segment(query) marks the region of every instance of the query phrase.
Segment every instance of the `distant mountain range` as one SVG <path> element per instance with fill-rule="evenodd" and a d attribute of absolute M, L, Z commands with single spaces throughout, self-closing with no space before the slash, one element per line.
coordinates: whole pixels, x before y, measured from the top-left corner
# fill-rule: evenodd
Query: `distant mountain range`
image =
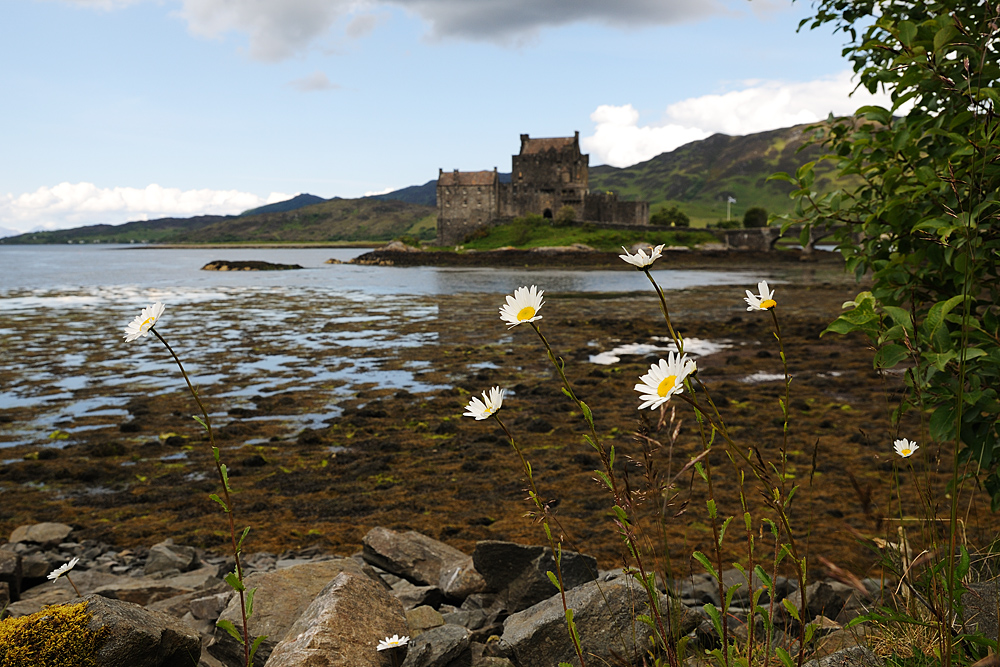
<path fill-rule="evenodd" d="M 206 216 L 138 221 L 117 225 L 97 225 L 57 231 L 31 233 L 0 239 L 3 244 L 89 242 L 292 242 L 385 241 L 405 235 L 428 240 L 435 237 L 436 179 L 392 192 L 356 199 L 325 199 L 304 193 L 291 199 L 250 210 L 238 216 Z M 650 201 L 653 210 L 662 205 L 676 205 L 690 216 L 695 224 L 724 219 L 729 196 L 738 200 L 731 213 L 738 218 L 750 206 L 762 206 L 772 213 L 790 212 L 794 203 L 787 197 L 791 189 L 787 183 L 765 181 L 775 171 L 793 172 L 802 164 L 822 154 L 817 145 L 802 149 L 807 139 L 805 125 L 736 137 L 717 134 L 629 167 L 594 166 L 589 170 L 591 191 L 613 191 L 623 198 Z M 820 191 L 834 187 L 829 168 L 818 169 L 816 185 Z M 508 181 L 511 174 L 503 173 L 500 181 Z"/>

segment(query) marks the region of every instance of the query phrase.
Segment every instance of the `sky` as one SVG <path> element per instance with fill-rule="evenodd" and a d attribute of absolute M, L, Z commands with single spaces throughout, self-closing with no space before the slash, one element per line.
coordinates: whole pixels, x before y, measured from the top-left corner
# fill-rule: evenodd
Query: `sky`
<path fill-rule="evenodd" d="M 718 132 L 741 135 L 813 121 L 883 100 L 854 90 L 849 63 L 840 56 L 845 37 L 826 29 L 796 31 L 813 6 L 807 1 L 769 0 L 1 0 L 0 17 L 0 235 L 171 216 L 231 214 L 306 192 L 323 197 L 357 197 L 424 183 L 437 177 L 439 169 L 508 171 L 522 132 L 537 137 L 579 135 L 592 165 L 628 166 Z"/>

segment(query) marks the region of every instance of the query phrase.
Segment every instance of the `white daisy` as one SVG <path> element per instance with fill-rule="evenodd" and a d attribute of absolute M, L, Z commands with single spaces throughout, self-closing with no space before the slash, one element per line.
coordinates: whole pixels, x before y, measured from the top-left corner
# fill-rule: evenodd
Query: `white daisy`
<path fill-rule="evenodd" d="M 777 306 L 776 302 L 773 298 L 774 290 L 769 290 L 766 280 L 763 280 L 758 283 L 758 288 L 759 294 L 755 295 L 751 291 L 747 290 L 745 300 L 748 305 L 747 311 L 760 311 L 769 310 Z"/>
<path fill-rule="evenodd" d="M 506 304 L 499 309 L 501 319 L 508 324 L 509 328 L 525 322 L 531 322 L 542 319 L 537 313 L 543 305 L 542 296 L 544 292 L 532 285 L 530 289 L 526 286 L 518 288 L 513 295 L 506 296 Z"/>
<path fill-rule="evenodd" d="M 655 409 L 669 400 L 672 395 L 683 393 L 683 382 L 687 376 L 696 370 L 696 363 L 685 355 L 679 355 L 672 351 L 666 360 L 662 359 L 652 365 L 646 375 L 640 376 L 641 383 L 635 385 L 634 389 L 640 393 L 643 403 L 637 408 L 641 410 L 646 408 Z"/>
<path fill-rule="evenodd" d="M 624 261 L 641 269 L 649 266 L 657 259 L 661 256 L 665 244 L 661 244 L 650 249 L 651 254 L 647 256 L 642 248 L 637 249 L 635 255 L 630 254 L 628 250 L 623 245 L 622 248 L 626 253 L 618 256 Z"/>
<path fill-rule="evenodd" d="M 491 416 L 501 408 L 505 391 L 498 386 L 490 389 L 488 395 L 485 390 L 481 401 L 477 396 L 471 399 L 463 416 L 473 417 L 477 420 L 484 420 Z"/>
<path fill-rule="evenodd" d="M 47 575 L 47 578 L 54 581 L 74 568 L 80 559 L 78 557 L 74 557 L 67 563 L 60 566 Z"/>
<path fill-rule="evenodd" d="M 894 441 L 894 448 L 897 454 L 904 458 L 910 457 L 920 447 L 915 443 L 904 438 L 902 439 L 898 439 Z"/>
<path fill-rule="evenodd" d="M 387 637 L 377 645 L 377 651 L 383 651 L 388 649 L 401 647 L 407 645 L 409 641 L 409 636 L 399 636 L 395 634 L 391 637 Z"/>
<path fill-rule="evenodd" d="M 165 310 L 165 306 L 158 302 L 150 307 L 143 309 L 140 315 L 127 325 L 124 331 L 124 338 L 125 342 L 130 342 L 140 337 L 146 337 L 150 329 L 152 329 Z"/>

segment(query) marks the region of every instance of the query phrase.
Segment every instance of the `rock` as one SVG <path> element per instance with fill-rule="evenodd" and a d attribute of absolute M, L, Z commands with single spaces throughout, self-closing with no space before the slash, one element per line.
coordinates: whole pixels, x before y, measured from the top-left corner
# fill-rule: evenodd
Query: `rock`
<path fill-rule="evenodd" d="M 854 587 L 835 581 L 819 581 L 808 585 L 806 591 L 806 598 L 807 608 L 806 613 L 802 615 L 801 593 L 797 590 L 792 592 L 787 596 L 789 601 L 799 610 L 803 621 L 807 622 L 820 615 L 830 618 L 836 618 L 844 608 L 847 602 L 855 592 Z M 791 618 L 783 605 L 776 605 L 776 620 L 790 622 Z"/>
<path fill-rule="evenodd" d="M 197 665 L 201 652 L 200 637 L 185 627 L 180 621 L 163 613 L 145 609 L 137 605 L 96 595 L 85 597 L 88 612 L 93 616 L 90 626 L 91 631 L 105 626 L 110 632 L 108 639 L 102 644 L 95 657 L 95 662 L 103 667 L 186 667 Z"/>
<path fill-rule="evenodd" d="M 11 604 L 8 608 L 8 613 L 12 616 L 18 617 L 32 614 L 40 610 L 46 605 L 67 603 L 77 599 L 76 592 L 65 576 L 53 581 L 47 581 L 42 584 L 23 591 L 19 601 Z M 100 586 L 116 582 L 124 582 L 131 579 L 93 570 L 74 570 L 70 573 L 73 581 L 82 595 L 87 595 Z"/>
<path fill-rule="evenodd" d="M 472 664 L 472 657 L 470 649 L 470 634 L 467 629 L 458 625 L 443 625 L 428 630 L 415 639 L 411 638 L 406 658 L 402 667 L 452 667 L 467 666 Z"/>
<path fill-rule="evenodd" d="M 0 583 L 0 619 L 4 618 L 6 609 L 11 602 L 11 594 L 10 585 L 5 581 Z"/>
<path fill-rule="evenodd" d="M 44 581 L 49 573 L 55 568 L 45 557 L 39 554 L 29 554 L 22 557 L 22 572 L 24 580 L 35 581 Z"/>
<path fill-rule="evenodd" d="M 130 602 L 141 606 L 145 606 L 159 601 L 194 592 L 192 588 L 180 588 L 161 581 L 145 578 L 128 578 L 128 580 L 105 585 L 94 589 L 93 593 L 111 599 L 115 599 Z"/>
<path fill-rule="evenodd" d="M 401 604 L 394 597 L 364 574 L 344 570 L 326 585 L 289 629 L 285 638 L 273 649 L 267 662 L 267 667 L 382 667 L 385 657 L 375 650 L 379 642 L 388 636 L 405 634 L 405 620 Z"/>
<path fill-rule="evenodd" d="M 363 539 L 363 557 L 365 561 L 395 575 L 405 578 L 416 584 L 426 586 L 437 586 L 443 590 L 447 587 L 441 585 L 442 575 L 446 573 L 448 580 L 455 576 L 455 571 L 466 566 L 469 557 L 457 549 L 415 531 L 402 533 L 379 527 L 370 530 Z"/>
<path fill-rule="evenodd" d="M 232 591 L 227 591 L 193 599 L 190 603 L 190 611 L 194 618 L 202 620 L 209 620 L 213 622 L 219 618 L 232 596 Z"/>
<path fill-rule="evenodd" d="M 495 541 L 482 541 L 477 543 L 473 556 L 474 567 L 483 577 L 488 587 L 498 592 L 508 611 L 515 612 L 525 609 L 552 596 L 557 590 L 547 576 L 548 571 L 555 571 L 556 565 L 550 549 L 539 546 L 525 546 L 509 542 Z M 573 552 L 564 551 L 561 560 L 564 589 L 569 590 L 596 578 L 597 564 L 593 557 Z"/>
<path fill-rule="evenodd" d="M 996 639 L 998 635 L 998 598 L 1000 594 L 1000 584 L 995 580 L 987 582 L 969 584 L 967 593 L 962 596 L 962 602 L 966 624 L 967 631 L 981 634 L 988 638 Z"/>
<path fill-rule="evenodd" d="M 834 653 L 822 658 L 804 663 L 804 667 L 881 667 L 885 662 L 866 647 L 857 646 Z"/>
<path fill-rule="evenodd" d="M 405 616 L 408 629 L 408 633 L 410 637 L 416 637 L 429 629 L 445 625 L 445 622 L 441 614 L 436 610 L 428 606 L 420 606 L 406 612 Z"/>
<path fill-rule="evenodd" d="M 636 616 L 649 613 L 646 594 L 639 584 L 627 577 L 619 577 L 610 581 L 586 583 L 566 592 L 567 604 L 572 609 L 584 652 L 596 664 L 617 663 L 611 651 L 621 655 L 627 664 L 636 664 L 649 648 L 648 629 Z M 501 645 L 513 662 L 524 667 L 547 667 L 563 662 L 576 663 L 576 655 L 567 631 L 561 598 L 558 594 L 526 610 L 513 614 L 504 621 Z M 702 617 L 681 607 L 677 634 L 687 634 Z M 660 597 L 661 608 L 666 609 L 669 603 L 665 595 Z"/>
<path fill-rule="evenodd" d="M 0 550 L 0 583 L 7 583 L 8 592 L 8 601 L 18 601 L 22 582 L 22 557 L 18 554 L 4 550 Z"/>
<path fill-rule="evenodd" d="M 171 538 L 150 547 L 144 569 L 144 573 L 148 575 L 175 569 L 181 572 L 186 572 L 194 568 L 198 561 L 196 552 L 194 548 L 174 544 Z"/>
<path fill-rule="evenodd" d="M 297 264 L 288 264 L 272 263 L 258 260 L 246 261 L 215 260 L 203 266 L 201 270 L 214 271 L 262 271 L 291 270 L 302 269 L 303 267 Z"/>
<path fill-rule="evenodd" d="M 405 579 L 400 579 L 392 585 L 392 592 L 395 597 L 400 600 L 404 608 L 408 610 L 423 605 L 428 605 L 432 607 L 436 607 L 440 605 L 443 597 L 441 589 L 435 586 L 417 586 Z"/>
<path fill-rule="evenodd" d="M 467 557 L 462 563 L 453 563 L 442 568 L 438 584 L 446 597 L 452 600 L 463 600 L 472 594 L 484 592 L 487 588 L 487 584 L 481 575 L 476 569 L 471 557 Z"/>
<path fill-rule="evenodd" d="M 249 622 L 249 630 L 252 637 L 267 636 L 257 651 L 254 662 L 255 667 L 263 667 L 274 647 L 284 638 L 289 629 L 323 589 L 342 572 L 346 572 L 377 579 L 377 575 L 350 558 L 340 558 L 331 560 L 296 566 L 270 572 L 257 572 L 246 575 L 244 583 L 247 588 L 257 588 L 254 600 L 254 612 Z M 214 642 L 208 646 L 208 652 L 223 663 L 232 667 L 243 667 L 243 647 L 223 629 L 217 628 L 214 634 Z M 233 595 L 229 603 L 219 618 L 228 620 L 242 632 L 242 617 L 238 595 Z M 385 590 L 385 585 L 379 580 L 378 585 Z"/>
<path fill-rule="evenodd" d="M 14 529 L 10 536 L 9 543 L 23 543 L 28 542 L 40 544 L 44 546 L 55 546 L 64 541 L 67 536 L 73 531 L 72 527 L 61 523 L 51 523 L 47 522 L 31 525 L 21 526 Z"/>

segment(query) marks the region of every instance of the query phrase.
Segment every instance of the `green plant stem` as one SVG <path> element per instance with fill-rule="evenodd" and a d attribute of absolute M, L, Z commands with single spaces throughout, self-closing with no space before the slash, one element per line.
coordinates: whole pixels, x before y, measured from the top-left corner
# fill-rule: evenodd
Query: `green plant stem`
<path fill-rule="evenodd" d="M 565 618 L 569 620 L 569 611 L 566 597 L 561 568 L 561 548 L 553 538 L 548 518 L 548 509 L 541 501 L 533 477 L 532 469 L 523 452 L 517 443 L 513 435 L 495 412 L 491 415 L 507 436 L 513 449 L 518 456 L 529 485 L 529 493 L 538 511 L 546 533 L 556 566 L 556 576 L 559 583 L 559 590 Z M 582 667 L 586 665 L 579 639 L 574 625 L 570 625 L 569 630 L 570 637 Z"/>
<path fill-rule="evenodd" d="M 781 334 L 780 324 L 776 314 L 777 306 L 769 308 L 775 328 L 775 336 L 778 342 L 780 358 L 783 364 L 784 382 L 784 400 L 782 404 L 783 422 L 782 443 L 780 452 L 781 460 L 781 485 L 782 495 L 785 494 L 787 479 L 786 475 L 787 467 L 787 447 L 789 424 L 788 420 L 791 376 L 789 372 Z"/>
<path fill-rule="evenodd" d="M 81 593 L 77 586 L 76 585 L 72 580 L 68 572 L 65 576 L 73 588 L 77 595 L 77 597 L 82 597 Z"/>
<path fill-rule="evenodd" d="M 661 287 L 656 282 L 652 276 L 648 267 L 644 267 L 642 270 L 652 285 L 657 294 L 661 311 L 664 317 L 671 337 L 677 349 L 679 354 L 683 354 L 683 341 L 676 333 L 673 327 L 664 295 Z"/>
<path fill-rule="evenodd" d="M 560 359 L 556 357 L 548 341 L 534 322 L 529 323 L 542 342 L 548 357 L 560 377 L 566 395 L 577 404 L 590 429 L 592 440 L 592 445 L 598 453 L 606 472 L 613 498 L 617 506 L 624 508 L 630 504 L 625 500 L 615 475 L 611 456 L 596 431 L 591 410 L 582 400 L 577 397 L 566 375 Z M 641 554 L 641 550 L 627 526 L 622 526 L 622 536 L 627 542 L 633 554 L 649 599 L 650 609 L 654 616 L 661 633 L 665 637 L 669 636 L 664 627 L 657 599 L 646 587 L 647 572 Z"/>
<path fill-rule="evenodd" d="M 233 507 L 225 475 L 220 462 L 209 415 L 179 358 L 169 344 L 152 326 L 149 330 L 164 345 L 173 358 L 202 414 L 213 452 L 213 457 L 222 488 L 225 502 L 225 511 L 227 515 L 230 529 L 231 544 L 235 562 L 236 574 L 241 586 L 241 590 L 237 591 L 240 597 L 243 634 L 243 642 L 245 662 L 246 667 L 250 667 L 250 643 L 245 593 L 242 589 L 243 574 L 233 514 Z"/>

